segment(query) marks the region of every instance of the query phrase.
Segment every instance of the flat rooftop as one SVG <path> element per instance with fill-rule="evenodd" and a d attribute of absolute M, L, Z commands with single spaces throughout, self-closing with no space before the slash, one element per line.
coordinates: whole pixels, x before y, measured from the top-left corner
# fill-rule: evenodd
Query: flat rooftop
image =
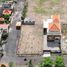
<path fill-rule="evenodd" d="M 47 35 L 43 35 L 43 50 L 47 50 L 54 51 L 59 51 L 60 50 L 59 47 L 59 43 L 58 45 L 59 42 L 58 41 L 50 42 L 47 41 Z"/>

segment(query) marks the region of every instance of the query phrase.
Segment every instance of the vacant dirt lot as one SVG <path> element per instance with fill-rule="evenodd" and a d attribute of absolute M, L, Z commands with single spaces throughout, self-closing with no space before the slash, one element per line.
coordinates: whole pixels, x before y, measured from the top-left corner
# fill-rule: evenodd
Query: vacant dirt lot
<path fill-rule="evenodd" d="M 22 30 L 21 28 L 22 31 L 21 32 L 20 43 L 18 47 L 18 54 L 26 55 L 27 54 L 42 54 L 42 52 L 43 48 L 42 50 L 43 46 L 42 47 L 43 43 L 42 45 L 43 41 L 42 38 L 43 40 L 43 34 L 42 25 L 42 21 L 38 19 L 42 19 L 40 17 L 42 16 L 39 16 L 32 12 L 33 8 L 31 7 L 35 5 L 31 3 L 33 2 L 30 0 L 30 2 L 28 1 L 29 6 L 28 4 L 28 10 L 27 17 L 32 17 L 35 21 L 35 25 L 22 25 Z M 34 2 L 35 2 L 35 1 L 34 0 Z M 31 8 L 31 9 L 30 10 L 30 8 Z"/>

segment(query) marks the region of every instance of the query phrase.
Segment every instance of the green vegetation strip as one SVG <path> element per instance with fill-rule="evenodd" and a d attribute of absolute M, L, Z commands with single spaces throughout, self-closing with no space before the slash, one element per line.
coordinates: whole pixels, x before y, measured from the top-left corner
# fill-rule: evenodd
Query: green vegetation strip
<path fill-rule="evenodd" d="M 51 1 L 55 4 L 57 4 L 61 1 L 59 0 L 53 0 Z"/>
<path fill-rule="evenodd" d="M 26 16 L 28 4 L 28 2 L 26 1 L 24 6 L 21 19 L 22 19 L 23 21 Z"/>
<path fill-rule="evenodd" d="M 64 60 L 62 56 L 56 56 L 56 57 L 55 61 L 51 61 L 53 60 L 49 57 L 45 58 L 43 58 L 39 65 L 39 67 L 65 67 Z"/>
<path fill-rule="evenodd" d="M 33 11 L 36 13 L 41 14 L 45 14 L 50 13 L 61 12 L 57 10 L 59 9 L 55 10 L 54 9 L 53 11 L 52 6 L 50 8 L 50 5 L 47 9 L 46 6 L 44 9 L 44 7 L 47 1 L 48 3 L 48 1 L 52 3 L 50 4 L 53 5 L 55 5 L 53 7 L 58 4 L 59 2 L 60 4 L 60 0 L 50 0 L 52 1 L 48 0 L 37 0 L 37 6 L 33 8 Z M 48 5 L 48 4 L 47 3 L 47 5 Z"/>

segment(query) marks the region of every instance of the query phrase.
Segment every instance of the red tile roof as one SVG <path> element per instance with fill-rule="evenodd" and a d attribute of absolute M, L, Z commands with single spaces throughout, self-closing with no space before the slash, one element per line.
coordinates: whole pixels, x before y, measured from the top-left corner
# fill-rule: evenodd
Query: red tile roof
<path fill-rule="evenodd" d="M 54 23 L 57 22 L 55 23 L 60 22 L 60 15 L 52 15 L 51 18 L 52 18 Z"/>
<path fill-rule="evenodd" d="M 4 9 L 6 10 L 3 10 L 3 14 L 6 15 L 12 14 L 11 13 L 12 11 L 8 9 Z"/>
<path fill-rule="evenodd" d="M 4 21 L 4 18 L 0 17 L 0 21 Z"/>
<path fill-rule="evenodd" d="M 61 27 L 59 23 L 50 23 L 49 26 L 49 31 L 55 32 L 58 31 L 60 32 L 61 31 Z"/>
<path fill-rule="evenodd" d="M 9 24 L 0 24 L 0 28 L 8 28 Z"/>

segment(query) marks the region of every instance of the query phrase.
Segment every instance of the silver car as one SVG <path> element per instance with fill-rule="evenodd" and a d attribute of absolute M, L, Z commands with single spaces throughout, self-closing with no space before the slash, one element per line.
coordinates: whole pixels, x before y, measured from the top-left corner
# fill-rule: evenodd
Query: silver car
<path fill-rule="evenodd" d="M 36 22 L 32 19 L 30 18 L 25 18 L 23 23 L 22 21 L 22 24 L 27 25 L 34 25 L 35 23 Z"/>

